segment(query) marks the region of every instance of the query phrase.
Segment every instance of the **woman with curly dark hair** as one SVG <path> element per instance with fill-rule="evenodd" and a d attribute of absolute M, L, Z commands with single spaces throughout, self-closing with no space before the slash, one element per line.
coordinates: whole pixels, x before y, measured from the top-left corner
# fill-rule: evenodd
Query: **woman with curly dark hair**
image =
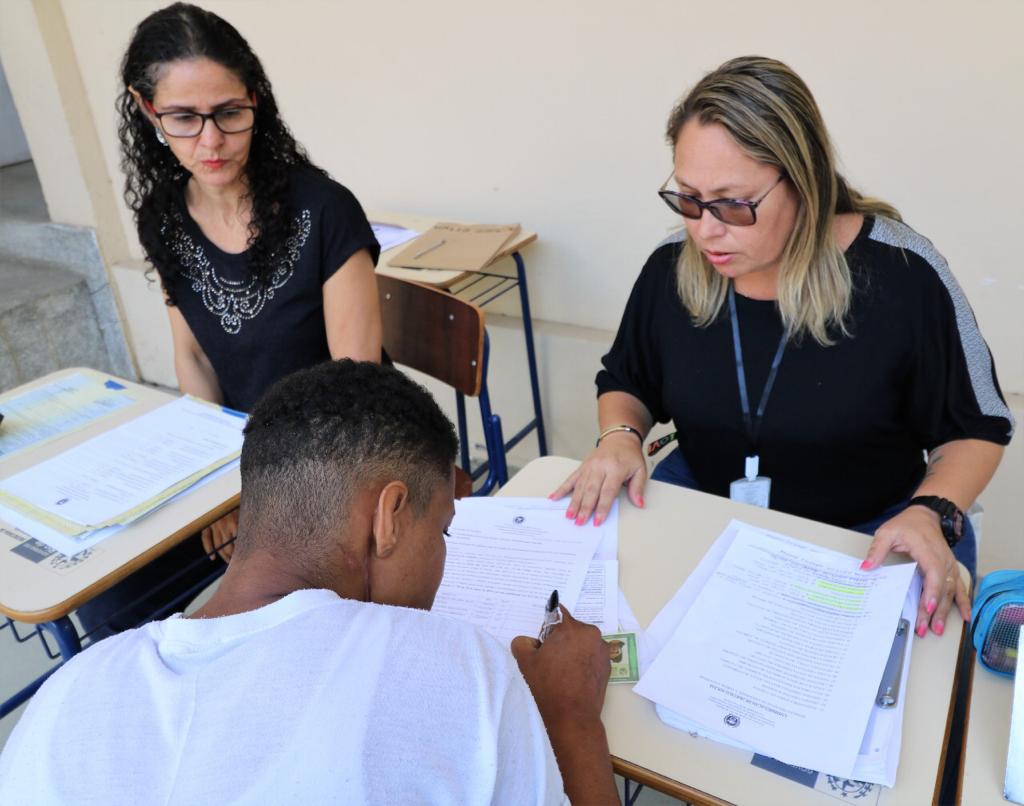
<path fill-rule="evenodd" d="M 159 276 L 170 316 L 176 372 L 181 391 L 243 411 L 249 410 L 265 389 L 290 372 L 329 359 L 381 360 L 381 329 L 374 270 L 380 248 L 356 198 L 312 163 L 280 117 L 270 83 L 257 56 L 236 28 L 216 15 L 192 5 L 176 3 L 145 18 L 135 31 L 121 64 L 122 91 L 117 102 L 126 201 L 133 212 L 141 245 Z M 234 512 L 202 532 L 203 545 L 229 558 L 238 517 Z"/>

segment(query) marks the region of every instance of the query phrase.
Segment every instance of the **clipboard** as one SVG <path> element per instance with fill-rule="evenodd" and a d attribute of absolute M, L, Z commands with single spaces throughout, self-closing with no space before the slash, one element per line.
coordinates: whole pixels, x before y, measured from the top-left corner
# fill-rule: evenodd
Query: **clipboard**
<path fill-rule="evenodd" d="M 407 245 L 401 252 L 389 261 L 392 266 L 415 269 L 428 269 L 466 271 L 477 271 L 487 266 L 521 231 L 520 224 L 504 225 L 472 225 L 445 222 L 437 224 Z"/>

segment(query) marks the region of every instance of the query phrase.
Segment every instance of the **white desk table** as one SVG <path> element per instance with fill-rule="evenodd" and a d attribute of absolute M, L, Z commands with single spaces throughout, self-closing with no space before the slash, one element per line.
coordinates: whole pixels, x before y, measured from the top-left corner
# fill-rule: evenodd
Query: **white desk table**
<path fill-rule="evenodd" d="M 1007 760 L 1011 712 L 1014 684 L 1012 679 L 994 674 L 985 669 L 972 657 L 973 682 L 971 686 L 961 782 L 958 802 L 967 806 L 1008 803 L 1002 797 Z"/>
<path fill-rule="evenodd" d="M 860 557 L 869 545 L 864 535 L 657 482 L 649 482 L 645 496 L 646 509 L 637 509 L 621 494 L 619 529 L 620 586 L 641 625 L 645 628 L 679 587 L 733 517 Z M 633 693 L 631 686 L 609 686 L 603 714 L 615 770 L 629 779 L 695 804 L 772 804 L 828 806 L 837 802 L 832 796 L 752 766 L 750 754 L 670 728 L 660 721 L 651 702 Z M 915 639 L 906 703 L 901 756 L 896 786 L 891 789 L 876 786 L 859 796 L 841 791 L 849 782 L 834 781 L 832 795 L 847 803 L 918 806 L 936 801 L 944 765 L 956 665 L 962 644 L 963 623 L 955 611 L 949 616 L 946 636 Z M 502 489 L 500 495 L 547 496 L 579 463 L 555 456 L 532 461 Z"/>

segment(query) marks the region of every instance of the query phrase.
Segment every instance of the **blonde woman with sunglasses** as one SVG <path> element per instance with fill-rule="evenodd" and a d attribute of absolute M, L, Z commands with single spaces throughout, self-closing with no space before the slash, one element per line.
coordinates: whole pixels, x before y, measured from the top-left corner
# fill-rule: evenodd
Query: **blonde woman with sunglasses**
<path fill-rule="evenodd" d="M 623 484 L 633 505 L 642 506 L 647 473 L 644 442 L 654 422 L 673 422 L 676 433 L 647 447 L 651 455 L 677 438 L 679 446 L 656 467 L 651 477 L 873 535 L 862 568 L 873 569 L 892 551 L 905 552 L 918 562 L 925 582 L 915 632 L 942 634 L 952 604 L 968 619 L 970 597 L 956 570 L 957 559 L 974 571 L 976 546 L 965 512 L 992 477 L 1015 425 L 999 389 L 991 357 L 963 293 L 935 246 L 904 223 L 892 205 L 859 194 L 837 173 L 832 145 L 810 90 L 790 68 L 774 59 L 745 57 L 729 61 L 703 78 L 671 112 L 666 130 L 675 164 L 658 194 L 683 219 L 684 229 L 655 248 L 634 287 L 613 345 L 597 378 L 600 435 L 595 449 L 551 497 L 571 496 L 566 515 L 580 523 L 603 520 Z"/>

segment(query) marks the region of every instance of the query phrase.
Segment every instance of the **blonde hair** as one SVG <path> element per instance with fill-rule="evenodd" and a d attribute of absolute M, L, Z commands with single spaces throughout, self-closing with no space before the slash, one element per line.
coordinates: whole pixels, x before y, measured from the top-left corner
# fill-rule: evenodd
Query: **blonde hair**
<path fill-rule="evenodd" d="M 784 325 L 795 340 L 808 333 L 821 345 L 833 344 L 832 334 L 849 335 L 846 325 L 852 290 L 850 269 L 832 234 L 836 213 L 860 213 L 902 220 L 897 210 L 886 202 L 860 195 L 836 172 L 833 148 L 816 102 L 806 84 L 786 64 L 768 58 L 751 56 L 732 59 L 707 75 L 672 109 L 665 134 L 673 148 L 684 124 L 693 118 L 704 124 L 721 124 L 746 154 L 758 162 L 778 168 L 793 189 L 799 202 L 795 224 L 781 256 L 776 300 Z M 728 281 L 713 269 L 694 242 L 687 238 L 677 263 L 677 286 L 680 298 L 697 326 L 706 327 L 718 317 L 728 291 Z"/>

